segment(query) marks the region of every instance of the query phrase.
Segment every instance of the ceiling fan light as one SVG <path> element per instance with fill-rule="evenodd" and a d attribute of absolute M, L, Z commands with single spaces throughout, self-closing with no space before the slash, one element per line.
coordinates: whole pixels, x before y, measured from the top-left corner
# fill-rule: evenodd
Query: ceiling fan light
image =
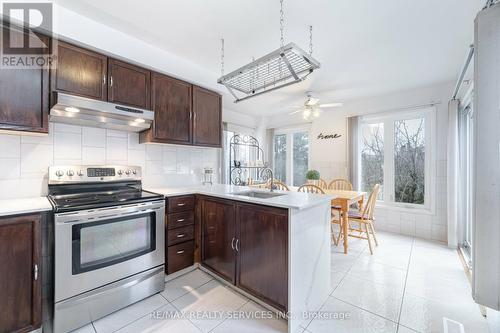
<path fill-rule="evenodd" d="M 314 118 L 318 118 L 320 115 L 320 111 L 317 109 L 315 109 L 312 114 L 312 115 Z"/>

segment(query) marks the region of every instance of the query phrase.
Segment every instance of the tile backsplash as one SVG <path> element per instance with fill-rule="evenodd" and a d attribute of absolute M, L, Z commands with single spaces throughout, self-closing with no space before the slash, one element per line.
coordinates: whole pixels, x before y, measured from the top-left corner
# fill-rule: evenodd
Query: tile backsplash
<path fill-rule="evenodd" d="M 35 136 L 12 134 L 0 134 L 0 199 L 18 198 L 47 195 L 47 175 L 48 167 L 52 165 L 89 165 L 112 164 L 141 166 L 143 171 L 143 188 L 169 186 L 173 187 L 201 183 L 202 179 L 202 171 L 204 167 L 212 167 L 214 171 L 214 178 L 217 182 L 220 173 L 219 160 L 220 148 L 205 148 L 171 145 L 147 144 L 139 144 L 139 137 L 138 133 L 132 133 L 96 128 L 76 126 L 57 123 L 51 123 L 48 136 Z"/>

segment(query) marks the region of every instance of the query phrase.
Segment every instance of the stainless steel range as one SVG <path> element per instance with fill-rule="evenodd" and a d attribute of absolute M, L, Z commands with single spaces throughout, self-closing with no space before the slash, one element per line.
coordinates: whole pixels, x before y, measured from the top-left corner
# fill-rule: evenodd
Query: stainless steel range
<path fill-rule="evenodd" d="M 163 195 L 141 190 L 141 167 L 109 166 L 55 166 L 49 168 L 49 199 L 54 207 L 55 233 L 55 268 L 54 329 L 56 333 L 70 331 L 158 292 L 164 289 L 165 242 L 164 227 L 165 206 Z"/>

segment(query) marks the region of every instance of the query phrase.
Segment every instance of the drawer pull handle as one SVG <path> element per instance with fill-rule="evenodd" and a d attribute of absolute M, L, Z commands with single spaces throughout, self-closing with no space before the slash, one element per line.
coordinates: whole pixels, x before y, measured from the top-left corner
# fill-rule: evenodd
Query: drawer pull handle
<path fill-rule="evenodd" d="M 184 203 L 179 203 L 176 205 L 181 207 L 187 205 Z"/>
<path fill-rule="evenodd" d="M 185 237 L 185 234 L 179 234 L 178 233 L 177 238 L 180 238 Z"/>
<path fill-rule="evenodd" d="M 184 217 L 183 219 L 178 219 L 177 222 L 181 222 L 185 221 Z"/>
<path fill-rule="evenodd" d="M 186 251 L 183 250 L 179 250 L 181 251 L 177 251 L 177 254 L 182 254 Z"/>

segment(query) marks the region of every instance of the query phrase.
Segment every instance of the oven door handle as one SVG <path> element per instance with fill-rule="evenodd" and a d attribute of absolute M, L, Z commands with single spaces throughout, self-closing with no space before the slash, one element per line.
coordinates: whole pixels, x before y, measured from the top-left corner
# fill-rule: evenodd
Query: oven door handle
<path fill-rule="evenodd" d="M 104 212 L 97 211 L 90 213 L 80 213 L 72 215 L 55 215 L 55 220 L 57 224 L 74 225 L 89 223 L 110 219 L 114 218 L 127 217 L 146 214 L 148 213 L 161 211 L 165 207 L 163 206 L 154 208 L 145 206 L 141 209 L 143 207 L 139 206 L 134 208 L 128 207 L 124 213 L 120 213 L 120 211 L 124 211 L 124 209 L 111 212 L 112 211 Z"/>

